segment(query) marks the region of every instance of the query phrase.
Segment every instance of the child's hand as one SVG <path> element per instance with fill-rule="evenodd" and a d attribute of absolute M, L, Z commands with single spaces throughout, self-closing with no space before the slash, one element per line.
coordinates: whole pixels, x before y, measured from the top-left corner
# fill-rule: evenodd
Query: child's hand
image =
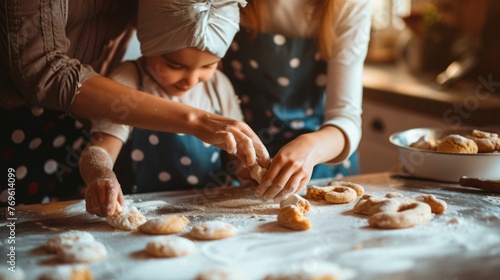
<path fill-rule="evenodd" d="M 87 189 L 85 194 L 86 208 L 87 212 L 94 214 L 98 216 L 105 216 L 112 215 L 115 211 L 117 204 L 123 205 L 124 201 L 123 194 L 120 185 L 116 179 L 97 179 L 89 185 Z"/>

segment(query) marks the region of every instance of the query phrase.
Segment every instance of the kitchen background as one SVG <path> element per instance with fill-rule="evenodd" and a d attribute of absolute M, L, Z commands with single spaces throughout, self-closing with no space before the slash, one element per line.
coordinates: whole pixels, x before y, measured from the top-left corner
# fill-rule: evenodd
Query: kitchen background
<path fill-rule="evenodd" d="M 381 172 L 396 168 L 398 164 L 398 151 L 388 140 L 390 135 L 396 132 L 417 127 L 452 127 L 465 126 L 479 128 L 500 128 L 500 27 L 500 1 L 496 0 L 373 0 L 373 9 L 371 39 L 366 61 L 363 82 L 364 90 L 363 113 L 363 137 L 359 147 L 362 173 Z M 134 38 L 126 55 L 125 59 L 134 59 L 140 56 L 139 42 Z"/>

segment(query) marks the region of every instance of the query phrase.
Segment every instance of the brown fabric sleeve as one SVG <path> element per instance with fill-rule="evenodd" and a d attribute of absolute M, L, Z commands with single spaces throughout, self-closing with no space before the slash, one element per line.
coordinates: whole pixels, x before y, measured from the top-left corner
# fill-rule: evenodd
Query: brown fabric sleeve
<path fill-rule="evenodd" d="M 68 111 L 81 83 L 96 74 L 92 67 L 80 64 L 79 60 L 68 57 L 67 53 L 70 42 L 65 33 L 68 5 L 67 0 L 44 0 L 36 1 L 14 0 L 0 0 L 1 5 L 0 10 L 0 40 L 2 65 L 6 66 L 8 74 L 20 94 L 28 103 L 58 110 Z"/>

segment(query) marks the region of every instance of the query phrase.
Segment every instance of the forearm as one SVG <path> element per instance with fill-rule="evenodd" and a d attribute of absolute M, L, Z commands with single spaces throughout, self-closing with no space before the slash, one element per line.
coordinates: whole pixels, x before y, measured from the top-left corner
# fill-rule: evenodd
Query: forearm
<path fill-rule="evenodd" d="M 346 148 L 347 142 L 344 135 L 340 129 L 334 126 L 328 126 L 330 125 L 322 127 L 320 130 L 307 134 L 303 135 L 306 140 L 309 144 L 311 148 L 310 152 L 316 160 L 315 164 L 334 162 L 338 158 L 343 157 L 344 152 L 345 153 L 349 151 Z"/>
<path fill-rule="evenodd" d="M 107 78 L 100 76 L 94 76 L 83 83 L 79 93 L 76 97 L 71 107 L 71 113 L 77 116 L 89 119 L 108 119 L 115 123 L 126 124 L 135 127 L 160 131 L 194 134 L 194 128 L 196 120 L 200 118 L 202 114 L 210 114 L 189 106 L 145 93 L 120 84 Z"/>
<path fill-rule="evenodd" d="M 113 161 L 110 156 L 105 149 L 98 146 L 87 146 L 81 155 L 79 168 L 82 177 L 87 186 L 89 186 L 94 182 L 98 180 L 113 180 L 117 181 L 116 175 L 113 171 Z"/>

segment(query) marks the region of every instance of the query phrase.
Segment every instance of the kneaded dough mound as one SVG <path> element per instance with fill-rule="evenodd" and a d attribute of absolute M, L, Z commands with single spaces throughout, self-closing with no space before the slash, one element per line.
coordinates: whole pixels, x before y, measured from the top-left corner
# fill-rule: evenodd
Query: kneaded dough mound
<path fill-rule="evenodd" d="M 196 239 L 205 240 L 213 240 L 226 238 L 231 237 L 236 235 L 236 228 L 230 224 L 220 221 L 209 221 L 198 225 L 192 228 L 190 232 L 190 236 Z"/>
<path fill-rule="evenodd" d="M 186 217 L 182 216 L 165 216 L 163 217 L 159 217 L 150 219 L 143 224 L 139 226 L 139 230 L 144 233 L 149 234 L 173 234 L 183 232 L 186 228 L 189 223 L 189 221 Z"/>
<path fill-rule="evenodd" d="M 451 134 L 446 137 L 437 145 L 436 150 L 440 152 L 457 153 L 465 153 L 474 154 L 478 152 L 478 147 L 476 143 L 472 140 L 460 135 L 456 134 Z"/>
<path fill-rule="evenodd" d="M 130 231 L 137 229 L 141 225 L 147 221 L 147 220 L 139 211 L 135 206 L 124 206 L 122 207 L 117 207 L 116 212 L 112 215 L 106 217 L 108 224 L 117 229 L 126 230 Z"/>
<path fill-rule="evenodd" d="M 307 215 L 310 211 L 310 205 L 309 201 L 308 201 L 297 194 L 293 194 L 286 199 L 284 200 L 280 203 L 280 207 L 283 208 L 290 205 L 293 205 L 297 207 L 303 215 Z"/>
<path fill-rule="evenodd" d="M 95 241 L 94 237 L 91 233 L 83 231 L 69 231 L 67 232 L 61 233 L 54 237 L 48 240 L 45 246 L 48 251 L 52 253 L 55 253 L 64 248 L 71 247 L 74 243 L 79 242 L 91 242 Z"/>
<path fill-rule="evenodd" d="M 267 171 L 267 168 L 261 167 L 260 165 L 256 164 L 252 167 L 250 174 L 251 177 L 260 184 L 261 183 L 262 183 L 263 178 Z"/>
<path fill-rule="evenodd" d="M 99 261 L 104 259 L 107 255 L 107 251 L 103 244 L 99 242 L 95 241 L 91 242 L 85 242 L 81 241 L 73 244 L 72 246 L 63 248 L 57 252 L 57 256 L 61 261 L 69 263 L 85 263 Z"/>
<path fill-rule="evenodd" d="M 166 237 L 158 237 L 151 241 L 147 243 L 146 248 L 146 253 L 152 256 L 157 257 L 174 257 L 187 255 L 195 251 L 196 247 L 194 243 L 190 240 L 182 237 L 176 236 L 170 236 Z"/>
<path fill-rule="evenodd" d="M 311 225 L 309 220 L 304 219 L 303 215 L 299 209 L 299 208 L 293 205 L 288 206 L 284 207 L 279 210 L 277 218 L 278 224 L 284 227 L 295 230 L 306 230 L 310 229 Z"/>
<path fill-rule="evenodd" d="M 312 185 L 307 187 L 306 195 L 306 199 L 314 200 L 318 201 L 323 200 L 325 200 L 325 194 L 333 190 L 336 187 L 330 186 L 326 186 L 322 187 L 320 186 Z"/>

